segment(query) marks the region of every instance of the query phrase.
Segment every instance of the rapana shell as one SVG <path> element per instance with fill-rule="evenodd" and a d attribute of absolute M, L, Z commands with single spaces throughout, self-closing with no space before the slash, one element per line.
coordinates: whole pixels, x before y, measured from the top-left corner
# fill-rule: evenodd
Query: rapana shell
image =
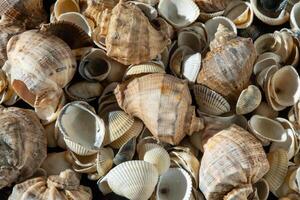
<path fill-rule="evenodd" d="M 56 124 L 60 132 L 64 135 L 64 139 L 69 149 L 79 155 L 89 155 L 93 154 L 97 152 L 101 146 L 104 139 L 105 131 L 105 126 L 103 120 L 99 116 L 95 114 L 94 108 L 87 103 L 82 101 L 73 101 L 63 107 L 58 117 Z"/>
<path fill-rule="evenodd" d="M 51 153 L 47 154 L 47 157 L 42 164 L 41 167 L 43 169 L 47 172 L 47 176 L 54 175 L 59 175 L 59 174 L 67 169 L 72 169 L 72 165 L 68 162 L 67 156 L 68 152 L 66 151 L 58 153 Z"/>
<path fill-rule="evenodd" d="M 66 12 L 68 13 L 61 14 L 58 19 L 60 21 L 65 21 L 70 22 L 78 26 L 84 30 L 90 37 L 92 34 L 92 29 L 89 23 L 85 17 L 81 14 L 77 12 Z"/>
<path fill-rule="evenodd" d="M 159 54 L 160 54 L 169 43 L 169 39 L 160 31 L 156 30 L 150 23 L 147 17 L 143 13 L 137 6 L 132 4 L 126 3 L 122 0 L 117 5 L 112 11 L 112 15 L 110 21 L 108 31 L 105 42 L 108 56 L 116 60 L 125 65 L 134 64 L 139 64 L 150 60 L 155 58 Z"/>
<path fill-rule="evenodd" d="M 158 13 L 156 9 L 152 6 L 146 3 L 139 2 L 135 1 L 128 1 L 126 2 L 134 4 L 136 5 L 142 10 L 145 15 L 149 20 L 149 21 L 153 21 L 154 20 L 158 17 Z"/>
<path fill-rule="evenodd" d="M 202 68 L 199 74 L 197 79 L 197 83 L 202 84 L 219 93 L 232 104 L 237 101 L 240 92 L 248 86 L 253 67 L 256 57 L 256 52 L 253 44 L 251 39 L 238 37 L 232 38 L 234 36 L 229 34 L 229 38 L 224 38 L 224 34 L 230 32 L 224 25 L 220 25 L 216 34 L 214 41 L 212 41 L 216 43 L 209 53 L 205 57 L 202 64 Z M 221 33 L 226 32 L 223 34 Z"/>
<path fill-rule="evenodd" d="M 204 127 L 201 119 L 195 116 L 195 108 L 191 105 L 192 101 L 190 92 L 186 83 L 170 75 L 164 74 L 150 74 L 135 79 L 129 82 L 125 82 L 117 86 L 115 93 L 118 103 L 123 110 L 130 115 L 135 116 L 141 119 L 152 134 L 160 140 L 172 144 L 177 144 L 184 138 L 186 134 L 191 134 L 202 129 Z"/>
<path fill-rule="evenodd" d="M 114 158 L 113 161 L 115 165 L 121 164 L 121 163 L 132 160 L 135 153 L 136 147 L 136 137 L 133 137 L 129 140 L 124 144 L 123 144 Z"/>
<path fill-rule="evenodd" d="M 231 108 L 229 104 L 225 98 L 216 92 L 203 85 L 194 84 L 193 91 L 199 111 L 209 114 L 214 115 L 221 115 L 230 111 L 232 109 Z"/>
<path fill-rule="evenodd" d="M 169 170 L 160 176 L 157 187 L 156 192 L 156 196 L 157 200 L 190 200 L 192 193 L 192 181 L 190 176 L 184 169 L 178 168 L 170 168 Z"/>
<path fill-rule="evenodd" d="M 12 193 L 9 198 L 9 200 L 29 200 L 27 199 L 36 200 L 43 200 L 54 199 L 67 200 L 71 199 L 82 200 L 92 200 L 92 192 L 90 188 L 80 185 L 80 180 L 77 174 L 71 170 L 66 170 L 57 175 L 49 176 L 48 178 L 44 177 L 39 177 L 31 179 L 19 184 L 15 185 L 13 189 Z"/>
<path fill-rule="evenodd" d="M 208 141 L 204 147 L 204 152 L 200 168 L 199 177 L 200 190 L 203 192 L 207 200 L 220 199 L 226 195 L 233 191 L 243 190 L 243 187 L 250 188 L 247 192 L 248 196 L 253 190 L 252 185 L 260 180 L 269 170 L 269 164 L 265 153 L 259 141 L 249 133 L 243 129 L 233 124 L 231 127 L 220 132 L 208 140 Z M 226 185 L 226 187 L 222 186 Z"/>
<path fill-rule="evenodd" d="M 295 30 L 299 30 L 300 28 L 299 18 L 300 16 L 300 2 L 298 3 L 296 3 L 293 7 L 290 14 L 290 22 L 291 28 Z"/>
<path fill-rule="evenodd" d="M 62 96 L 63 92 L 62 88 L 66 86 L 73 77 L 76 69 L 76 61 L 74 56 L 71 51 L 70 47 L 60 39 L 55 36 L 43 34 L 35 30 L 30 30 L 11 38 L 7 46 L 8 60 L 3 68 L 7 73 L 10 78 L 10 82 L 14 90 L 22 100 L 34 107 L 39 117 L 47 123 L 54 122 L 57 109 L 62 100 Z"/>
<path fill-rule="evenodd" d="M 198 17 L 200 13 L 200 11 L 198 7 L 193 0 L 183 0 L 179 1 L 173 0 L 160 0 L 158 7 L 158 10 L 159 14 L 163 17 L 171 24 L 176 28 L 182 28 L 187 26 L 193 23 Z"/>
<path fill-rule="evenodd" d="M 41 165 L 47 154 L 47 144 L 45 131 L 35 113 L 29 110 L 14 107 L 6 108 L 0 106 L 0 139 L 1 143 L 0 156 L 0 188 L 9 186 L 13 183 L 23 181 L 32 176 Z"/>
<path fill-rule="evenodd" d="M 115 167 L 111 170 L 109 172 L 104 178 L 99 180 L 98 183 L 99 188 L 104 195 L 109 194 L 107 193 L 113 192 L 119 195 L 127 198 L 133 200 L 146 200 L 150 197 L 154 190 L 158 180 L 158 174 L 157 170 L 153 164 L 143 161 L 133 160 L 135 161 L 128 161 L 120 164 Z"/>
<path fill-rule="evenodd" d="M 247 114 L 251 112 L 257 108 L 260 105 L 262 97 L 261 93 L 259 88 L 254 85 L 249 85 L 248 88 L 242 91 L 238 99 L 236 107 L 236 112 L 238 115 L 242 115 Z"/>
<path fill-rule="evenodd" d="M 54 14 L 56 19 L 58 19 L 60 15 L 65 13 L 72 12 L 80 12 L 80 8 L 78 2 L 75 0 L 58 0 L 55 2 L 54 9 Z"/>

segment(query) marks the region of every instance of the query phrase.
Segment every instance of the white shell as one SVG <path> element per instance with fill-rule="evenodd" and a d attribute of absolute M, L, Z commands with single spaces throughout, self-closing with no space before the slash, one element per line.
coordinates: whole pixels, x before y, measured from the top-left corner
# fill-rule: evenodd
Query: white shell
<path fill-rule="evenodd" d="M 101 148 L 97 155 L 96 165 L 97 167 L 97 172 L 100 177 L 104 176 L 112 168 L 113 164 L 114 153 L 112 149 L 108 147 L 106 148 Z"/>
<path fill-rule="evenodd" d="M 236 107 L 236 114 L 241 115 L 247 114 L 251 112 L 257 108 L 260 104 L 262 97 L 261 93 L 259 89 L 259 88 L 254 85 L 250 85 L 250 86 L 241 92 L 241 93 L 238 99 Z"/>
<path fill-rule="evenodd" d="M 202 60 L 201 54 L 200 53 L 196 53 L 196 54 L 189 55 L 184 57 L 183 64 L 183 76 L 187 79 L 192 82 L 195 82 L 197 78 L 199 72 L 201 68 Z"/>
<path fill-rule="evenodd" d="M 69 12 L 80 12 L 80 8 L 78 2 L 75 0 L 57 0 L 54 5 L 54 9 L 53 12 L 56 19 L 58 19 L 61 14 Z"/>
<path fill-rule="evenodd" d="M 156 190 L 156 194 L 157 200 L 190 200 L 192 191 L 192 181 L 190 175 L 184 170 L 180 168 L 170 168 L 166 173 L 162 174 L 159 180 L 158 185 Z"/>
<path fill-rule="evenodd" d="M 61 14 L 58 19 L 60 21 L 67 21 L 72 23 L 80 27 L 81 27 L 90 37 L 92 33 L 92 29 L 89 23 L 85 17 L 81 14 L 77 12 L 66 12 L 68 13 Z"/>
<path fill-rule="evenodd" d="M 300 28 L 299 18 L 300 16 L 300 2 L 299 2 L 295 4 L 292 9 L 290 15 L 290 24 L 291 28 L 295 30 L 299 30 Z"/>
<path fill-rule="evenodd" d="M 155 62 L 146 62 L 148 63 L 144 63 L 136 65 L 132 65 L 128 67 L 123 77 L 123 80 L 127 80 L 131 78 L 132 77 L 137 76 L 142 74 L 157 73 L 165 73 L 164 67 L 161 65 Z"/>
<path fill-rule="evenodd" d="M 99 180 L 97 184 L 98 184 L 99 188 L 104 195 L 109 194 L 107 193 L 113 192 L 119 195 L 127 198 L 133 200 L 145 200 L 149 199 L 154 190 L 158 180 L 158 173 L 156 168 L 150 163 L 143 161 L 134 160 L 136 161 L 128 161 L 120 164 L 115 167 L 111 170 L 109 172 L 104 178 Z"/>

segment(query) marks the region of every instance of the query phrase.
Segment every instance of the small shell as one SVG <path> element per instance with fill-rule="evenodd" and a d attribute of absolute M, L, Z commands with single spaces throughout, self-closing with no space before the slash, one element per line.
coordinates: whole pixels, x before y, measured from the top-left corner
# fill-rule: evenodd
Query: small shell
<path fill-rule="evenodd" d="M 276 54 L 272 52 L 267 52 L 265 53 L 264 53 L 259 56 L 258 57 L 255 64 L 253 68 L 253 71 L 254 75 L 257 75 L 264 70 L 274 65 L 280 65 L 281 57 Z"/>
<path fill-rule="evenodd" d="M 194 84 L 193 90 L 198 108 L 200 111 L 208 114 L 215 115 L 221 115 L 230 111 L 230 106 L 226 99 L 216 92 L 203 85 Z"/>
<path fill-rule="evenodd" d="M 236 109 L 236 114 L 241 115 L 247 114 L 251 112 L 257 108 L 260 104 L 262 97 L 260 90 L 254 85 L 249 85 L 248 88 L 242 91 L 237 102 Z"/>
<path fill-rule="evenodd" d="M 202 10 L 201 11 L 199 17 L 199 19 L 203 22 L 205 22 L 215 17 L 218 17 L 223 15 L 224 14 L 224 10 L 211 13 L 207 13 Z"/>
<path fill-rule="evenodd" d="M 258 107 L 252 112 L 254 113 L 252 114 L 259 115 L 272 119 L 276 118 L 278 115 L 278 111 L 273 110 L 272 107 L 269 106 L 266 102 L 262 101 Z"/>
<path fill-rule="evenodd" d="M 196 54 L 189 55 L 184 57 L 182 65 L 183 71 L 182 73 L 184 78 L 185 78 L 192 82 L 195 82 L 197 78 L 199 71 L 201 70 L 202 58 L 200 53 L 194 53 Z"/>
<path fill-rule="evenodd" d="M 132 65 L 128 67 L 124 75 L 123 80 L 128 80 L 133 77 L 140 76 L 138 75 L 143 75 L 153 73 L 165 73 L 164 67 L 159 64 L 155 62 L 146 62 L 148 63 L 143 63 L 136 65 Z"/>
<path fill-rule="evenodd" d="M 263 178 L 261 179 L 253 185 L 253 186 L 255 190 L 255 196 L 260 200 L 267 200 L 269 195 L 269 186 L 268 182 L 264 179 Z"/>
<path fill-rule="evenodd" d="M 56 19 L 57 19 L 61 16 L 59 15 L 70 12 L 80 12 L 80 8 L 78 2 L 75 0 L 57 0 L 55 4 L 54 5 L 54 14 Z"/>
<path fill-rule="evenodd" d="M 76 100 L 77 101 L 85 101 L 89 102 L 94 100 L 100 96 L 103 90 L 103 88 L 101 84 L 97 82 L 80 81 L 80 82 L 69 83 L 64 89 L 66 95 L 68 99 L 72 100 L 72 101 Z"/>
<path fill-rule="evenodd" d="M 156 194 L 157 200 L 166 200 L 170 199 L 175 200 L 190 200 L 192 193 L 192 181 L 190 175 L 184 170 L 180 168 L 170 168 L 168 171 L 161 175 L 159 179 L 158 184 L 156 191 Z"/>
<path fill-rule="evenodd" d="M 113 161 L 115 165 L 118 165 L 124 162 L 132 160 L 135 153 L 136 145 L 136 137 L 133 137 L 129 140 L 124 144 L 123 144 L 114 158 Z"/>
<path fill-rule="evenodd" d="M 101 148 L 97 155 L 97 158 L 96 162 L 97 166 L 97 172 L 100 178 L 101 177 L 105 175 L 110 171 L 113 166 L 113 163 L 114 153 L 112 149 L 108 147 L 104 148 Z"/>
<path fill-rule="evenodd" d="M 135 160 L 136 161 L 128 161 L 120 164 L 115 167 L 111 170 L 109 172 L 104 178 L 99 180 L 97 184 L 102 193 L 105 195 L 111 192 L 113 192 L 119 195 L 127 198 L 133 200 L 138 200 L 145 199 L 149 199 L 154 190 L 158 180 L 158 173 L 156 168 L 151 164 L 147 162 L 143 161 L 139 161 Z"/>
<path fill-rule="evenodd" d="M 295 4 L 294 5 L 291 11 L 290 16 L 290 24 L 291 28 L 295 30 L 299 30 L 300 29 L 300 25 L 298 20 L 300 15 L 300 2 L 299 2 Z"/>
<path fill-rule="evenodd" d="M 280 187 L 283 182 L 288 170 L 288 156 L 286 151 L 282 149 L 277 149 L 276 151 L 270 152 L 267 156 L 268 160 L 270 164 L 270 169 L 266 175 L 265 174 L 264 179 L 268 182 L 270 189 L 271 192 L 275 193 L 278 188 Z"/>
<path fill-rule="evenodd" d="M 67 151 L 63 152 L 57 153 L 51 153 L 47 154 L 47 157 L 42 164 L 41 167 L 42 168 L 47 172 L 47 176 L 54 175 L 59 175 L 61 172 L 66 170 L 67 169 L 72 169 L 72 167 L 71 165 L 66 158 Z"/>
<path fill-rule="evenodd" d="M 190 47 L 186 46 L 180 46 L 175 50 L 170 59 L 170 63 L 169 66 L 171 71 L 176 77 L 183 78 L 183 67 L 182 65 L 185 57 L 189 55 L 191 55 L 195 53 Z"/>
<path fill-rule="evenodd" d="M 90 37 L 92 33 L 92 29 L 89 23 L 85 17 L 81 14 L 76 12 L 66 12 L 68 13 L 61 14 L 58 19 L 60 21 L 67 21 L 72 23 L 80 27 L 81 27 Z"/>

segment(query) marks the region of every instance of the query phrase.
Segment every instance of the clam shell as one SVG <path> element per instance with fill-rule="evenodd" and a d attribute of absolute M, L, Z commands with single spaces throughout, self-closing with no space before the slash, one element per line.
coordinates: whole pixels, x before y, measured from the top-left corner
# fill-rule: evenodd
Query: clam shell
<path fill-rule="evenodd" d="M 156 196 L 157 200 L 166 200 L 170 199 L 175 200 L 190 200 L 192 193 L 192 181 L 190 175 L 184 170 L 180 168 L 170 168 L 168 171 L 161 175 L 159 179 L 158 184 L 156 191 Z"/>
<path fill-rule="evenodd" d="M 195 84 L 193 88 L 193 92 L 195 96 L 196 102 L 198 106 L 199 111 L 209 114 L 214 115 L 221 115 L 230 111 L 230 106 L 226 99 L 216 92 L 203 85 L 201 85 Z"/>
<path fill-rule="evenodd" d="M 206 38 L 203 38 L 203 35 L 200 35 L 199 37 L 199 33 L 194 30 L 191 30 L 190 26 L 188 30 L 184 29 L 178 33 L 178 41 L 177 39 L 178 45 L 179 47 L 183 46 L 187 46 L 196 52 L 200 52 L 200 53 L 204 50 L 206 45 L 205 46 Z"/>
<path fill-rule="evenodd" d="M 196 54 L 189 55 L 184 57 L 182 65 L 183 71 L 183 77 L 187 79 L 192 82 L 195 82 L 197 78 L 198 74 L 201 69 L 202 58 L 200 53 L 194 53 Z"/>
<path fill-rule="evenodd" d="M 300 29 L 300 25 L 298 21 L 300 14 L 300 2 L 299 2 L 295 4 L 294 5 L 291 11 L 290 16 L 290 24 L 291 28 L 295 30 L 299 30 Z"/>
<path fill-rule="evenodd" d="M 203 22 L 205 22 L 215 17 L 222 16 L 224 14 L 224 10 L 211 13 L 207 13 L 202 10 L 201 11 L 199 17 L 199 19 Z"/>
<path fill-rule="evenodd" d="M 54 5 L 54 14 L 56 19 L 58 19 L 60 15 L 65 13 L 72 12 L 80 12 L 80 8 L 78 2 L 75 0 L 57 0 Z"/>
<path fill-rule="evenodd" d="M 85 101 L 89 102 L 94 100 L 102 94 L 103 88 L 101 84 L 97 82 L 80 81 L 80 82 L 69 83 L 64 89 L 66 95 L 68 99 L 73 100 L 80 101 Z"/>
<path fill-rule="evenodd" d="M 200 11 L 197 5 L 191 0 L 184 0 L 180 1 L 172 0 L 161 0 L 158 5 L 158 10 L 159 14 L 163 17 L 171 24 L 176 28 L 180 28 L 185 27 L 193 23 L 198 17 L 200 13 Z"/>
<path fill-rule="evenodd" d="M 143 161 L 139 161 L 129 161 L 122 163 L 111 170 L 109 172 L 104 178 L 99 180 L 97 184 L 99 188 L 104 195 L 113 192 L 121 196 L 134 200 L 149 199 L 154 190 L 158 180 L 158 173 L 156 168 L 150 163 Z"/>
<path fill-rule="evenodd" d="M 144 63 L 136 65 L 132 65 L 128 67 L 124 75 L 123 80 L 128 80 L 133 77 L 135 77 L 141 75 L 149 74 L 154 73 L 165 73 L 165 71 L 163 67 L 159 64 L 155 62 L 146 62 L 148 63 Z"/>
<path fill-rule="evenodd" d="M 108 147 L 104 148 L 101 148 L 99 152 L 97 154 L 96 165 L 97 163 L 97 172 L 100 177 L 106 175 L 113 166 L 114 153 L 112 149 Z"/>
<path fill-rule="evenodd" d="M 266 69 L 271 66 L 276 65 L 280 66 L 281 57 L 278 55 L 272 52 L 267 52 L 260 55 L 259 55 L 253 68 L 253 71 L 254 75 L 257 75 L 265 69 Z"/>
<path fill-rule="evenodd" d="M 137 5 L 143 12 L 147 17 L 149 20 L 150 21 L 151 21 L 157 18 L 158 17 L 158 13 L 156 9 L 152 6 L 146 3 L 139 2 L 135 1 L 128 1 L 126 2 L 131 3 Z"/>
<path fill-rule="evenodd" d="M 43 169 L 47 172 L 47 176 L 54 175 L 59 175 L 61 172 L 66 170 L 67 169 L 72 169 L 72 167 L 71 165 L 66 158 L 67 151 L 64 152 L 56 153 L 51 153 L 47 154 L 47 157 L 42 164 L 41 167 Z"/>
<path fill-rule="evenodd" d="M 282 149 L 278 149 L 275 151 L 271 152 L 267 155 L 269 163 L 270 163 L 270 169 L 266 175 L 265 174 L 264 179 L 268 182 L 270 190 L 273 193 L 275 193 L 278 188 L 280 187 L 283 182 L 288 170 L 288 156 L 286 151 Z"/>
<path fill-rule="evenodd" d="M 104 122 L 100 117 L 96 115 L 94 109 L 88 103 L 80 101 L 74 101 L 64 106 L 59 115 L 56 124 L 60 131 L 64 135 L 64 139 L 69 149 L 79 155 L 90 155 L 96 153 L 99 149 L 104 139 L 105 129 Z"/>
<path fill-rule="evenodd" d="M 254 187 L 256 191 L 254 192 L 256 193 L 255 196 L 260 200 L 267 200 L 269 195 L 269 186 L 268 182 L 264 179 L 263 178 L 261 179 L 252 186 Z"/>
<path fill-rule="evenodd" d="M 189 55 L 191 55 L 195 53 L 192 49 L 187 46 L 180 46 L 175 50 L 170 59 L 170 63 L 169 66 L 172 73 L 176 76 L 180 78 L 184 77 L 183 76 L 183 62 L 185 57 Z"/>
<path fill-rule="evenodd" d="M 68 12 L 60 15 L 58 19 L 60 21 L 65 21 L 70 22 L 78 26 L 84 30 L 90 37 L 92 33 L 92 29 L 89 23 L 85 17 L 81 14 L 77 12 Z"/>
<path fill-rule="evenodd" d="M 124 144 L 122 146 L 119 150 L 115 157 L 114 157 L 113 161 L 115 165 L 118 165 L 124 162 L 132 160 L 135 153 L 136 145 L 136 137 L 133 137 Z"/>
<path fill-rule="evenodd" d="M 262 97 L 261 93 L 259 89 L 259 88 L 254 85 L 249 85 L 248 88 L 242 91 L 238 99 L 236 107 L 236 112 L 238 115 L 242 115 L 247 114 L 251 112 L 257 108 L 260 105 Z"/>
<path fill-rule="evenodd" d="M 278 111 L 273 110 L 272 107 L 269 106 L 266 102 L 262 101 L 261 101 L 260 105 L 252 112 L 254 113 L 252 114 L 259 115 L 269 118 L 273 119 L 277 117 L 278 115 Z"/>

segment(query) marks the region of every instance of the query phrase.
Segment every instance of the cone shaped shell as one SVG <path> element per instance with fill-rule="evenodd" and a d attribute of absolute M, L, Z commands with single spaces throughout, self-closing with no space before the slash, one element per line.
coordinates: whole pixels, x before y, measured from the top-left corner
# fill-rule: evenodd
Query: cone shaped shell
<path fill-rule="evenodd" d="M 247 89 L 243 90 L 238 99 L 236 107 L 236 112 L 238 115 L 242 115 L 247 114 L 251 112 L 257 108 L 260 105 L 262 97 L 260 90 L 254 85 L 250 85 Z"/>

